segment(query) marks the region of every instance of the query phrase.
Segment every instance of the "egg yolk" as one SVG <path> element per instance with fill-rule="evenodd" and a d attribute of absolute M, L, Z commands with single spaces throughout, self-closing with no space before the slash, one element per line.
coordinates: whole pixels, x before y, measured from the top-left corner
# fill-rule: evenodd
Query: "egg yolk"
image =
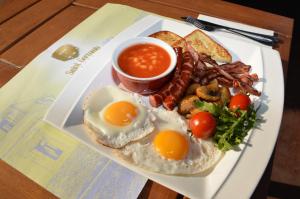
<path fill-rule="evenodd" d="M 179 160 L 184 159 L 188 151 L 189 147 L 188 141 L 185 136 L 180 133 L 176 131 L 170 130 L 166 130 L 164 131 L 160 131 L 156 136 L 154 139 L 154 145 L 157 152 L 164 157 L 168 159 Z"/>
<path fill-rule="evenodd" d="M 129 102 L 125 101 L 120 101 L 112 104 L 108 107 L 106 109 L 104 113 L 104 116 L 105 120 L 111 124 L 119 126 L 124 126 L 128 125 L 134 120 L 138 113 L 138 109 L 136 106 Z"/>

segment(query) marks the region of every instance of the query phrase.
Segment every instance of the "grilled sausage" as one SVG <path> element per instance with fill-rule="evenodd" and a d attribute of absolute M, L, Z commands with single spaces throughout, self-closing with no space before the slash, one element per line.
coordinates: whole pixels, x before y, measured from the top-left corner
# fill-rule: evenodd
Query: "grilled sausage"
<path fill-rule="evenodd" d="M 172 88 L 171 86 L 170 94 L 165 98 L 163 102 L 163 106 L 168 110 L 173 110 L 179 101 L 182 96 L 185 92 L 192 78 L 192 74 L 194 69 L 194 61 L 189 51 L 186 51 L 183 55 L 183 62 L 182 69 L 180 75 L 177 79 L 174 80 L 175 82 L 173 86 Z"/>

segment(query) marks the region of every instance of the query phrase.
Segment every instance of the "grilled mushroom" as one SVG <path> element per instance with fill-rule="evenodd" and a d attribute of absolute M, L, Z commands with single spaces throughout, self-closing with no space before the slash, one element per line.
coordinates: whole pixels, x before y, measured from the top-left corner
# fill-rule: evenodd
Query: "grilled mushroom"
<path fill-rule="evenodd" d="M 202 86 L 198 83 L 194 83 L 192 84 L 188 87 L 188 88 L 186 92 L 186 95 L 195 95 L 196 93 L 196 89 Z"/>
<path fill-rule="evenodd" d="M 198 97 L 206 101 L 215 102 L 219 100 L 220 100 L 220 95 L 218 82 L 215 78 L 214 80 L 209 83 L 209 84 L 205 86 L 201 86 L 196 89 L 196 93 Z"/>
<path fill-rule="evenodd" d="M 224 105 L 227 104 L 230 100 L 231 99 L 231 95 L 229 90 L 228 87 L 221 87 L 219 90 L 220 96 L 220 100 L 216 102 L 220 105 Z"/>
<path fill-rule="evenodd" d="M 185 97 L 184 97 L 180 102 L 178 106 L 178 112 L 183 115 L 187 114 L 188 113 L 194 108 L 195 108 L 195 101 L 198 101 L 199 100 L 198 96 L 194 95 L 189 95 Z"/>

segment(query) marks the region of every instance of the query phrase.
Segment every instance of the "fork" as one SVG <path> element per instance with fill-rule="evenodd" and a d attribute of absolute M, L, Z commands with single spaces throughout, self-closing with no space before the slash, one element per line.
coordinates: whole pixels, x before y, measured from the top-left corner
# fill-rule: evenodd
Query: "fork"
<path fill-rule="evenodd" d="M 218 29 L 223 29 L 231 32 L 245 37 L 253 40 L 266 45 L 271 46 L 272 46 L 278 42 L 278 38 L 277 37 L 273 37 L 269 35 L 263 35 L 258 33 L 254 33 L 246 31 L 239 30 L 232 28 L 227 27 L 215 24 L 209 23 L 210 22 L 199 21 L 199 20 L 189 16 L 187 17 L 182 17 L 185 21 L 190 23 L 197 27 L 198 28 L 208 31 L 214 31 Z M 254 36 L 250 36 L 249 34 L 256 35 Z M 240 32 L 244 32 L 246 34 L 244 34 Z"/>

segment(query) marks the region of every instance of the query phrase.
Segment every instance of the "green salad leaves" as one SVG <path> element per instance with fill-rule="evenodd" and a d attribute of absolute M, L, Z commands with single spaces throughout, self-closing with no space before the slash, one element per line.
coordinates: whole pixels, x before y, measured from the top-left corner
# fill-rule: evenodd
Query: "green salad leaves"
<path fill-rule="evenodd" d="M 241 109 L 234 110 L 230 110 L 226 105 L 222 106 L 212 103 L 201 101 L 195 101 L 195 105 L 202 110 L 210 112 L 215 118 L 217 122 L 216 131 L 213 138 L 218 148 L 223 151 L 227 151 L 233 149 L 243 142 L 244 139 L 247 135 L 249 130 L 254 127 L 257 121 L 256 114 L 257 110 L 255 110 L 253 104 L 249 106 L 248 110 L 239 110 Z"/>

